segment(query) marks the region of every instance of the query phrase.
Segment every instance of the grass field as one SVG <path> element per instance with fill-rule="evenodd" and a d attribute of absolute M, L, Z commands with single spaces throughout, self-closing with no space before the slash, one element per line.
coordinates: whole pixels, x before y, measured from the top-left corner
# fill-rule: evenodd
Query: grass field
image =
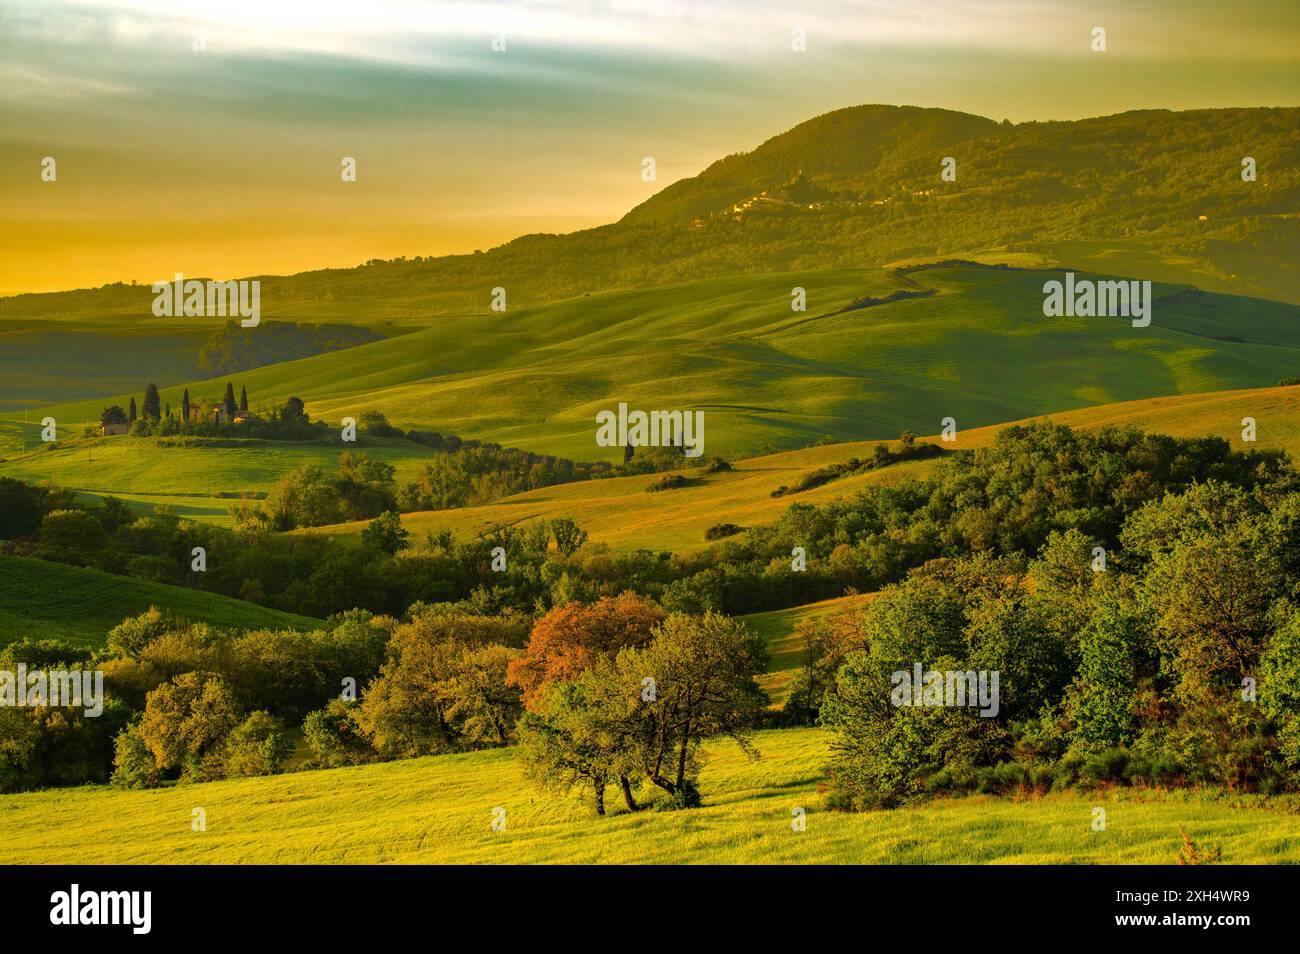
<path fill-rule="evenodd" d="M 626 400 L 631 408 L 692 408 L 706 411 L 706 451 L 733 455 L 783 447 L 894 436 L 905 428 L 927 434 L 950 414 L 965 428 L 1117 401 L 1274 384 L 1300 367 L 1300 307 L 1265 300 L 1206 293 L 1157 301 L 1151 327 L 1134 330 L 1126 319 L 1049 319 L 1042 317 L 1042 282 L 1058 272 L 950 268 L 921 271 L 903 280 L 884 270 L 844 270 L 747 276 L 596 295 L 489 316 L 441 319 L 405 336 L 234 375 L 254 406 L 298 395 L 312 414 L 332 422 L 374 407 L 400 425 L 430 428 L 576 459 L 615 458 L 620 449 L 594 446 L 594 414 Z M 68 428 L 94 418 L 107 403 L 125 403 L 129 395 L 58 404 L 42 409 Z M 934 295 L 842 312 L 855 300 L 924 287 Z M 807 288 L 808 312 L 791 312 L 791 288 Z M 1155 285 L 1156 296 L 1180 295 L 1186 286 Z M 221 382 L 194 383 L 191 395 L 220 389 Z M 181 387 L 163 388 L 162 399 L 178 405 Z"/>
<path fill-rule="evenodd" d="M 153 605 L 187 619 L 233 628 L 310 629 L 324 625 L 320 621 L 201 591 L 34 559 L 0 555 L 0 646 L 22 638 L 58 638 L 84 645 L 101 646 L 108 631 L 127 617 L 140 614 Z"/>
<path fill-rule="evenodd" d="M 394 465 L 399 483 L 411 480 L 433 451 L 408 440 L 365 438 L 355 445 L 246 440 L 235 446 L 165 446 L 162 439 L 123 436 L 68 440 L 49 448 L 40 444 L 35 425 L 28 434 L 26 451 L 12 446 L 0 468 L 1 475 L 36 483 L 48 480 L 93 497 L 113 495 L 148 513 L 157 505 L 168 505 L 179 515 L 227 525 L 231 522 L 229 510 L 241 495 L 262 498 L 282 475 L 312 463 L 332 472 L 344 451 L 361 452 Z M 7 429 L 11 436 L 16 425 L 10 424 Z"/>
<path fill-rule="evenodd" d="M 99 864 L 566 863 L 881 863 L 1174 863 L 1181 843 L 1180 825 L 1204 848 L 1220 847 L 1224 863 L 1300 862 L 1300 815 L 1243 799 L 1238 804 L 1185 793 L 1158 794 L 1058 795 L 1023 800 L 985 797 L 937 801 L 921 807 L 854 815 L 824 811 L 822 766 L 828 761 L 828 738 L 822 730 L 786 729 L 758 733 L 759 762 L 750 762 L 730 743 L 713 744 L 701 779 L 706 806 L 694 811 L 617 813 L 599 820 L 580 802 L 543 793 L 522 778 L 511 749 L 316 772 L 133 792 L 94 787 L 0 796 L 0 829 L 6 833 L 6 862 Z M 1091 831 L 1092 809 L 1099 804 L 1107 811 L 1107 830 Z M 207 831 L 191 830 L 192 810 L 200 806 L 206 814 Z M 506 831 L 490 830 L 495 808 L 505 809 Z M 806 831 L 792 830 L 792 809 L 806 811 Z"/>
<path fill-rule="evenodd" d="M 774 521 L 794 502 L 822 504 L 851 494 L 872 483 L 887 483 L 930 472 L 937 460 L 912 461 L 836 481 L 793 495 L 772 498 L 771 491 L 827 464 L 869 457 L 877 441 L 825 445 L 737 461 L 730 472 L 710 474 L 682 470 L 693 482 L 679 489 L 647 494 L 645 489 L 656 477 L 636 476 L 560 485 L 506 498 L 482 506 L 403 515 L 403 525 L 421 540 L 424 534 L 446 528 L 462 537 L 482 534 L 500 526 L 539 518 L 570 517 L 589 532 L 591 541 L 621 550 L 648 549 L 688 553 L 708 547 L 704 532 L 715 523 L 730 522 L 746 527 Z M 1249 446 L 1282 449 L 1300 458 L 1300 387 L 1276 387 L 1164 397 L 1086 408 L 1031 420 L 1049 420 L 1085 429 L 1109 425 L 1126 426 L 1182 437 L 1216 435 L 1229 440 L 1238 450 Z M 959 431 L 955 443 L 942 443 L 936 434 L 925 439 L 956 449 L 972 449 L 990 445 L 1006 423 Z M 1252 446 L 1241 441 L 1241 420 L 1248 415 L 1257 421 L 1257 440 Z M 357 536 L 365 524 L 351 522 L 317 530 Z"/>
<path fill-rule="evenodd" d="M 738 618 L 746 623 L 764 642 L 770 655 L 768 671 L 757 680 L 777 704 L 784 700 L 788 683 L 793 671 L 808 663 L 805 652 L 806 644 L 796 631 L 800 623 L 854 610 L 868 603 L 875 594 L 859 594 L 826 600 L 785 609 L 744 615 Z"/>

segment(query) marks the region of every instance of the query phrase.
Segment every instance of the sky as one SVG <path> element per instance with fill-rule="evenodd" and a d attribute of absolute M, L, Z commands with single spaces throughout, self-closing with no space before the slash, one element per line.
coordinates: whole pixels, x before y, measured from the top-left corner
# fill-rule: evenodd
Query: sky
<path fill-rule="evenodd" d="M 801 4 L 759 0 L 497 0 L 490 2 L 203 0 L 0 0 L 0 295 L 186 276 L 228 278 L 355 265 L 370 259 L 471 252 L 532 232 L 564 232 L 614 221 L 654 192 L 821 113 L 866 102 L 944 107 L 1015 122 L 1105 115 L 1130 109 L 1300 105 L 1300 4 L 1293 0 L 985 0 L 817 0 Z M 655 158 L 656 181 L 642 180 L 642 158 Z M 343 158 L 356 160 L 356 182 L 341 179 Z M 1091 49 L 1097 26 L 1106 29 L 1106 52 Z M 54 181 L 43 179 L 47 156 L 54 160 Z"/>

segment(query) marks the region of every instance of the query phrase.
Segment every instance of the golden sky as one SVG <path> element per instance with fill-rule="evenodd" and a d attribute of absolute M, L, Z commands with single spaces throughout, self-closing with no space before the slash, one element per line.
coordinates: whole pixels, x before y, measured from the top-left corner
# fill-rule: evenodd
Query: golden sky
<path fill-rule="evenodd" d="M 0 0 L 0 294 L 186 275 L 227 278 L 357 264 L 367 259 L 468 252 L 529 232 L 561 232 L 613 221 L 654 191 L 822 112 L 863 102 L 948 107 L 1000 119 L 1069 119 L 1133 109 L 1300 104 L 1300 5 L 1293 0 L 1224 3 L 1201 0 L 988 0 L 825 0 L 800 4 L 750 0 L 559 0 L 520 2 L 191 0 Z M 357 182 L 340 180 L 342 157 L 357 159 Z M 657 182 L 641 181 L 643 156 L 656 157 Z M 1108 31 L 1104 55 L 1089 48 L 1095 25 Z M 55 158 L 57 181 L 41 181 L 43 158 Z M 793 50 L 795 31 L 802 31 L 807 49 Z"/>

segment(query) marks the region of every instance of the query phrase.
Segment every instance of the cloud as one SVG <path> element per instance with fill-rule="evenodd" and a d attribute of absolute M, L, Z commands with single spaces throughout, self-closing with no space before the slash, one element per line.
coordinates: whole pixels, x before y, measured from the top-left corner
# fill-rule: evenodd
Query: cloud
<path fill-rule="evenodd" d="M 185 51 L 197 29 L 212 53 L 269 56 L 311 54 L 435 69 L 477 69 L 464 52 L 487 53 L 493 35 L 504 34 L 507 50 L 573 50 L 605 54 L 649 54 L 735 62 L 789 54 L 793 29 L 806 32 L 809 52 L 961 50 L 1087 56 L 1090 29 L 1105 25 L 1115 55 L 1177 56 L 1193 48 L 1206 55 L 1290 56 L 1294 33 L 1197 0 L 1140 7 L 1114 0 L 990 0 L 975 5 L 967 0 L 822 0 L 796 5 L 770 0 L 316 0 L 310 4 L 280 4 L 263 0 L 42 0 L 20 0 L 11 27 L 46 40 L 85 43 L 89 31 L 105 42 L 131 47 L 167 45 Z"/>

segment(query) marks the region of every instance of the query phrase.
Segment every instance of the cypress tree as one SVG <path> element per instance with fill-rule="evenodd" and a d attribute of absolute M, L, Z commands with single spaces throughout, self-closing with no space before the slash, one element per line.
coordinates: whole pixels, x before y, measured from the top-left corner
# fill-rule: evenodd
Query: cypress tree
<path fill-rule="evenodd" d="M 239 405 L 239 411 L 242 413 L 247 413 L 248 409 L 248 402 L 246 388 L 247 387 L 241 386 L 241 391 Z"/>
<path fill-rule="evenodd" d="M 227 422 L 233 421 L 236 411 L 236 407 L 232 383 L 228 382 L 223 403 Z"/>
<path fill-rule="evenodd" d="M 134 423 L 137 418 L 137 406 L 133 395 L 130 400 L 129 409 L 129 422 Z"/>
<path fill-rule="evenodd" d="M 155 384 L 151 382 L 147 386 L 140 412 L 147 420 L 156 421 L 161 417 L 161 403 L 159 393 Z"/>
<path fill-rule="evenodd" d="M 184 391 L 182 401 L 182 418 L 183 422 L 188 422 L 190 417 L 190 399 L 188 391 L 188 387 Z"/>

